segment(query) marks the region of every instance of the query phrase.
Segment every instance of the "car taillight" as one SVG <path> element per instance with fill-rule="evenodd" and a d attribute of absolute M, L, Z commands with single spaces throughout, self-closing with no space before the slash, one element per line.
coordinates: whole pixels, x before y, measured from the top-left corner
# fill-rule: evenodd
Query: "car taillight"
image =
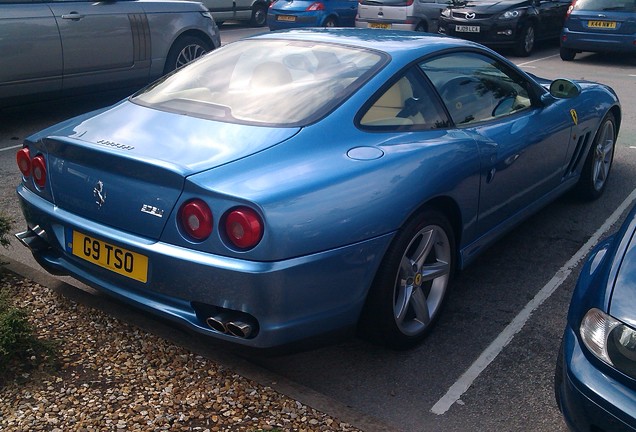
<path fill-rule="evenodd" d="M 412 5 L 414 0 L 407 0 L 406 5 L 406 6 L 410 6 Z"/>
<path fill-rule="evenodd" d="M 31 160 L 31 167 L 33 178 L 35 183 L 39 188 L 43 188 L 46 183 L 46 166 L 43 155 L 38 155 Z"/>
<path fill-rule="evenodd" d="M 568 7 L 565 18 L 567 19 L 573 10 L 575 6 L 577 0 L 573 0 L 569 7 Z"/>
<path fill-rule="evenodd" d="M 243 249 L 248 249 L 257 245 L 260 241 L 263 235 L 263 224 L 261 219 L 255 211 L 246 207 L 240 207 L 232 210 L 226 215 L 225 222 L 225 228 L 226 234 L 231 243 L 237 247 Z"/>
<path fill-rule="evenodd" d="M 315 2 L 308 6 L 306 10 L 307 11 L 317 11 L 324 10 L 325 8 L 324 4 L 321 2 Z"/>
<path fill-rule="evenodd" d="M 185 203 L 181 208 L 179 212 L 179 222 L 184 232 L 193 239 L 198 241 L 202 241 L 208 238 L 212 232 L 213 226 L 213 216 L 211 211 L 206 203 L 199 199 L 194 199 Z"/>
<path fill-rule="evenodd" d="M 16 161 L 19 168 L 24 177 L 29 177 L 31 174 L 31 162 L 30 153 L 28 148 L 23 148 L 17 152 L 16 157 Z"/>

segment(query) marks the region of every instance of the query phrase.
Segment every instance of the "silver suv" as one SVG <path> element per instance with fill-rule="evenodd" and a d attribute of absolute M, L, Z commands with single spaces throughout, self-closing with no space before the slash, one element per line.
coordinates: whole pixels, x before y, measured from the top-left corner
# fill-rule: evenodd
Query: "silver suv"
<path fill-rule="evenodd" d="M 6 67 L 0 67 L 0 106 L 7 106 L 37 98 L 66 95 L 73 92 L 143 85 L 211 50 L 220 46 L 220 35 L 212 16 L 200 3 L 187 1 L 118 0 L 60 1 L 1 0 L 0 5 L 0 54 Z"/>
<path fill-rule="evenodd" d="M 203 5 L 213 14 L 215 20 L 219 25 L 226 21 L 232 20 L 243 21 L 248 21 L 253 27 L 260 27 L 265 25 L 267 21 L 267 14 L 269 6 L 272 2 L 269 0 L 202 0 Z"/>
<path fill-rule="evenodd" d="M 453 0 L 359 0 L 358 13 L 356 19 L 356 27 L 389 29 L 410 30 L 435 33 L 438 28 L 438 22 L 441 11 L 451 4 Z"/>

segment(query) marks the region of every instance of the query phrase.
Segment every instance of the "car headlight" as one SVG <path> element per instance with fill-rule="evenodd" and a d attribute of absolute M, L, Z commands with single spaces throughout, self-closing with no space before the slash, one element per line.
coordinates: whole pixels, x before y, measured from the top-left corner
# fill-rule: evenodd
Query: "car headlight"
<path fill-rule="evenodd" d="M 211 20 L 213 20 L 213 17 L 211 13 L 209 12 L 201 12 L 201 14 L 202 16 Z"/>
<path fill-rule="evenodd" d="M 585 316 L 582 321 L 580 328 L 580 334 L 584 344 L 596 357 L 620 371 L 636 379 L 636 330 L 597 309 L 591 309 Z"/>
<path fill-rule="evenodd" d="M 441 11 L 441 15 L 444 17 L 450 17 L 452 12 L 451 13 L 451 9 L 447 8 Z"/>
<path fill-rule="evenodd" d="M 507 11 L 500 15 L 499 18 L 504 20 L 515 19 L 519 17 L 522 13 L 522 11 L 518 10 L 510 10 L 512 11 Z"/>

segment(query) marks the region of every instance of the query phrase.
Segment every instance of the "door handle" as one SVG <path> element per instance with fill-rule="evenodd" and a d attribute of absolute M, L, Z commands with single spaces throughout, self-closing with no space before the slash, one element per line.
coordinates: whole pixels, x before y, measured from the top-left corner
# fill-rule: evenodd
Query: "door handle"
<path fill-rule="evenodd" d="M 76 21 L 81 19 L 84 18 L 84 15 L 82 15 L 76 12 L 72 12 L 69 14 L 65 14 L 61 15 L 61 18 L 64 19 L 76 20 Z"/>

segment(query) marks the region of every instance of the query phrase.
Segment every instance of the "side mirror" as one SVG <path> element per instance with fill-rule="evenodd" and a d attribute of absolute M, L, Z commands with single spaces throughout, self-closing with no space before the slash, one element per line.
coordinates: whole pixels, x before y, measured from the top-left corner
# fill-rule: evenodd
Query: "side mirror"
<path fill-rule="evenodd" d="M 567 79 L 556 79 L 551 83 L 550 88 L 550 93 L 553 97 L 558 98 L 565 99 L 577 97 L 581 93 L 581 89 L 579 85 L 572 81 Z"/>

